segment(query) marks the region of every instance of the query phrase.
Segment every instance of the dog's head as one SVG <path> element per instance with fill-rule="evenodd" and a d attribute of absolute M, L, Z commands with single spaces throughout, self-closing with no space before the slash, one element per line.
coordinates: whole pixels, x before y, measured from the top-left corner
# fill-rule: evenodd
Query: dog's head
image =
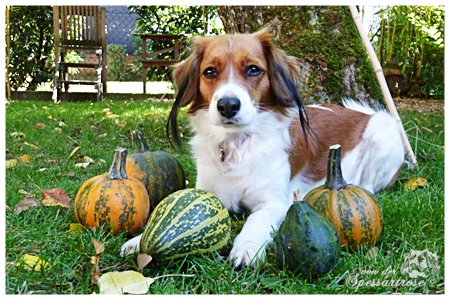
<path fill-rule="evenodd" d="M 208 111 L 210 121 L 213 125 L 227 127 L 234 130 L 249 125 L 260 111 L 270 110 L 285 114 L 288 108 L 295 107 L 299 108 L 299 115 L 304 133 L 307 126 L 307 117 L 300 97 L 296 88 L 296 83 L 299 72 L 298 62 L 296 58 L 288 55 L 274 45 L 271 34 L 266 30 L 262 30 L 253 34 L 241 34 L 206 37 L 197 37 L 192 46 L 192 52 L 186 60 L 175 65 L 173 77 L 175 84 L 178 88 L 178 93 L 167 124 L 167 132 L 170 137 L 170 128 L 175 141 L 179 142 L 179 136 L 177 130 L 177 109 L 191 104 L 188 113 L 192 115 L 201 110 Z"/>

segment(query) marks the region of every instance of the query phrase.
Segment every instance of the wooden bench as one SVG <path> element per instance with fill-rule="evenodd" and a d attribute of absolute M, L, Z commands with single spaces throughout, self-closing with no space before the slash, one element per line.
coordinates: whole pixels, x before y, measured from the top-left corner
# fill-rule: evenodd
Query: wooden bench
<path fill-rule="evenodd" d="M 180 53 L 183 46 L 180 41 L 185 35 L 159 34 L 134 34 L 141 38 L 142 42 L 142 55 L 143 81 L 143 93 L 146 94 L 147 70 L 150 67 L 168 67 L 173 65 L 179 61 L 180 57 Z M 148 53 L 147 52 L 147 40 L 170 40 L 174 41 L 174 46 L 164 49 Z M 173 52 L 173 59 L 168 59 L 164 60 L 152 58 L 162 54 L 171 53 L 169 52 Z"/>

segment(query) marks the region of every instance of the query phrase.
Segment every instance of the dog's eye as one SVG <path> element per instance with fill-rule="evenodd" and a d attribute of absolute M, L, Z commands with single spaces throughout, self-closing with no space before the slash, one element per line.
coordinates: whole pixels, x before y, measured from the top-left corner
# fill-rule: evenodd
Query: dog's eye
<path fill-rule="evenodd" d="M 209 79 L 213 79 L 218 77 L 218 73 L 216 69 L 213 67 L 208 67 L 208 69 L 207 67 L 203 73 L 204 76 Z"/>
<path fill-rule="evenodd" d="M 262 69 L 255 65 L 251 65 L 247 67 L 246 66 L 245 72 L 246 76 L 257 76 L 262 73 Z"/>

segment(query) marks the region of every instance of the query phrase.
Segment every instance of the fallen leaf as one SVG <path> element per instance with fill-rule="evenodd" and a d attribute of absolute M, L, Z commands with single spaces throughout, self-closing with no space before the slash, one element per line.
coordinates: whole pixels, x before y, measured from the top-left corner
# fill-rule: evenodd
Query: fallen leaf
<path fill-rule="evenodd" d="M 419 177 L 414 177 L 416 178 L 412 178 L 406 183 L 405 188 L 406 189 L 412 190 L 412 191 L 419 187 L 424 187 L 427 185 L 427 181 L 425 178 Z"/>
<path fill-rule="evenodd" d="M 68 208 L 70 205 L 71 200 L 65 191 L 59 188 L 55 188 L 51 189 L 42 191 L 43 201 L 42 199 L 42 204 L 45 206 L 57 206 L 57 205 Z"/>
<path fill-rule="evenodd" d="M 14 132 L 10 134 L 13 138 L 24 138 L 26 135 L 22 132 Z"/>
<path fill-rule="evenodd" d="M 71 222 L 69 231 L 74 232 L 82 232 L 83 230 L 83 226 L 79 223 L 72 223 Z"/>
<path fill-rule="evenodd" d="M 139 253 L 137 257 L 137 262 L 139 270 L 142 272 L 145 266 L 146 266 L 152 261 L 152 257 L 149 255 L 145 253 Z"/>
<path fill-rule="evenodd" d="M 77 169 L 78 168 L 82 167 L 85 168 L 91 163 L 77 163 L 74 165 Z"/>
<path fill-rule="evenodd" d="M 94 245 L 96 252 L 96 254 L 92 257 L 90 262 L 94 265 L 94 269 L 91 278 L 91 282 L 96 283 L 99 281 L 99 266 L 98 268 L 99 257 L 104 250 L 104 244 L 94 238 L 92 238 L 92 241 Z"/>
<path fill-rule="evenodd" d="M 5 166 L 6 168 L 10 168 L 14 167 L 17 163 L 17 160 L 15 159 L 11 159 L 6 161 L 5 162 Z"/>
<path fill-rule="evenodd" d="M 91 158 L 87 156 L 84 156 L 82 159 L 83 163 L 94 163 L 95 161 Z"/>
<path fill-rule="evenodd" d="M 16 204 L 16 205 L 14 208 L 14 212 L 15 214 L 19 214 L 22 212 L 34 207 L 41 205 L 42 204 L 33 197 L 28 195 L 23 199 L 23 200 Z"/>
<path fill-rule="evenodd" d="M 59 128 L 60 127 L 68 126 L 67 125 L 65 122 L 61 121 L 58 123 Z"/>
<path fill-rule="evenodd" d="M 18 159 L 18 161 L 20 161 L 24 163 L 30 163 L 31 159 L 31 156 L 29 154 L 25 154 L 21 156 Z"/>
<path fill-rule="evenodd" d="M 376 257 L 379 250 L 378 247 L 372 247 L 372 249 L 371 247 L 365 255 L 365 258 L 372 259 L 374 259 Z"/>
<path fill-rule="evenodd" d="M 33 144 L 26 142 L 23 143 L 23 144 L 28 146 L 34 149 L 39 149 L 39 147 Z"/>
<path fill-rule="evenodd" d="M 151 278 L 145 277 L 140 273 L 135 271 L 125 271 L 121 272 L 109 272 L 101 276 L 98 281 L 100 292 L 100 294 L 147 294 L 149 287 L 155 280 Z"/>
<path fill-rule="evenodd" d="M 5 210 L 8 211 L 12 211 L 12 210 L 7 204 Z"/>
<path fill-rule="evenodd" d="M 78 146 L 74 148 L 70 154 L 67 160 L 69 160 L 80 148 L 80 146 Z"/>
<path fill-rule="evenodd" d="M 41 123 L 36 123 L 35 126 L 35 128 L 41 130 L 39 129 L 44 129 L 45 128 L 45 124 Z"/>
<path fill-rule="evenodd" d="M 61 133 L 62 131 L 63 130 L 59 127 L 56 127 L 54 130 L 54 132 Z"/>
<path fill-rule="evenodd" d="M 20 194 L 29 195 L 30 197 L 30 193 L 22 189 L 18 189 L 20 190 L 18 191 Z"/>
<path fill-rule="evenodd" d="M 75 172 L 72 170 L 71 170 L 67 172 L 66 175 L 67 176 L 71 177 L 75 176 Z"/>
<path fill-rule="evenodd" d="M 40 271 L 41 267 L 42 268 L 50 267 L 50 264 L 44 260 L 41 259 L 37 256 L 25 254 L 21 256 L 16 264 L 16 266 L 21 266 L 21 265 L 25 268 L 29 270 Z"/>

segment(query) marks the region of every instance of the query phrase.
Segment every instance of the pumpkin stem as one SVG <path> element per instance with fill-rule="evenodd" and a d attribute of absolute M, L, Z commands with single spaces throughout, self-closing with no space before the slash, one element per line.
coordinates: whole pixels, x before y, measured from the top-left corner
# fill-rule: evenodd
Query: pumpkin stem
<path fill-rule="evenodd" d="M 135 138 L 138 145 L 139 151 L 139 153 L 143 153 L 149 151 L 148 145 L 144 136 L 140 130 L 136 130 L 132 133 Z"/>
<path fill-rule="evenodd" d="M 333 189 L 337 190 L 344 189 L 348 186 L 342 175 L 341 164 L 341 145 L 337 144 L 330 147 L 328 158 L 327 171 L 327 175 L 325 183 L 325 187 L 330 190 Z"/>
<path fill-rule="evenodd" d="M 107 177 L 114 180 L 118 180 L 127 179 L 128 177 L 126 173 L 126 165 L 127 149 L 125 148 L 119 147 L 115 149 L 115 152 L 113 162 L 107 174 Z"/>

